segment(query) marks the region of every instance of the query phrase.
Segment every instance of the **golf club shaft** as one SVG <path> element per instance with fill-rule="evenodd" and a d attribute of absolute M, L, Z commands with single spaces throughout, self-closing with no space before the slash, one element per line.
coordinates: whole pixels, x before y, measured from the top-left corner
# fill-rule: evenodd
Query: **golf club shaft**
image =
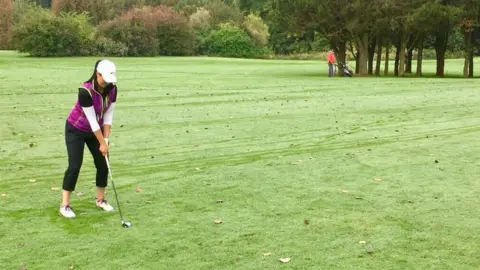
<path fill-rule="evenodd" d="M 114 184 L 113 177 L 111 171 L 111 169 L 108 156 L 106 154 L 105 158 L 107 165 L 111 182 L 112 182 L 112 187 L 113 187 L 116 200 L 118 208 L 120 215 L 121 220 L 123 223 L 123 217 L 120 206 L 117 195 L 116 189 Z"/>

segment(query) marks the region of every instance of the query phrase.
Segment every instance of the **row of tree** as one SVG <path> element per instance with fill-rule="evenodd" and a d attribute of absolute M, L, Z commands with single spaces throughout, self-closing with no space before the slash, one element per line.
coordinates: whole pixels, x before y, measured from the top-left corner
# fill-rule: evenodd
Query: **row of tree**
<path fill-rule="evenodd" d="M 422 54 L 425 47 L 430 46 L 435 49 L 437 63 L 436 76 L 444 77 L 445 57 L 450 35 L 455 31 L 462 31 L 464 42 L 464 77 L 473 77 L 473 63 L 474 49 L 477 45 L 478 35 L 477 27 L 480 13 L 480 0 L 295 0 L 239 0 L 240 7 L 261 10 L 265 16 L 271 16 L 279 21 L 281 28 L 289 31 L 304 33 L 308 35 L 319 32 L 327 39 L 340 61 L 345 61 L 346 53 L 348 49 L 354 54 L 356 61 L 356 73 L 363 75 L 372 74 L 380 75 L 382 50 L 386 47 L 385 66 L 385 73 L 388 73 L 389 48 L 395 47 L 395 75 L 400 76 L 412 72 L 412 59 L 415 51 L 417 60 L 416 75 L 422 76 Z"/>
<path fill-rule="evenodd" d="M 265 42 L 267 47 L 277 54 L 334 50 L 339 61 L 346 62 L 347 55 L 353 55 L 356 62 L 356 73 L 362 75 L 388 73 L 390 59 L 395 61 L 394 75 L 401 76 L 413 72 L 412 61 L 417 59 L 416 76 L 422 76 L 422 59 L 432 51 L 437 62 L 436 75 L 442 77 L 445 69 L 445 60 L 448 50 L 454 50 L 464 58 L 464 77 L 473 77 L 473 58 L 479 49 L 480 37 L 478 29 L 480 13 L 480 0 L 119 0 L 118 0 L 0 0 L 0 3 L 33 1 L 51 10 L 56 14 L 61 11 L 74 12 L 87 12 L 90 16 L 92 25 L 99 25 L 106 21 L 115 19 L 120 14 L 131 8 L 147 5 L 166 5 L 189 18 L 198 18 L 199 10 L 220 1 L 222 5 L 216 5 L 215 12 L 210 8 L 211 20 L 217 24 L 230 21 L 237 23 L 249 14 L 258 14 L 268 28 L 268 38 Z M 386 64 L 382 68 L 382 59 Z M 0 22 L 0 37 L 2 31 Z"/>

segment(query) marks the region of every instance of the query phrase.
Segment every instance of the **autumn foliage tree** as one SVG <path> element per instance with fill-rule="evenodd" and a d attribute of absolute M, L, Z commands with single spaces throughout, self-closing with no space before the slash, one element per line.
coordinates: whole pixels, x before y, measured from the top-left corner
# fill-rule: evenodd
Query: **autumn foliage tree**
<path fill-rule="evenodd" d="M 0 0 L 0 49 L 6 49 L 9 47 L 11 35 L 11 30 L 13 26 L 13 0 Z"/>
<path fill-rule="evenodd" d="M 166 6 L 144 6 L 141 8 L 133 8 L 123 13 L 115 19 L 103 23 L 99 27 L 100 33 L 104 36 L 116 41 L 120 42 L 127 46 L 129 56 L 179 55 L 190 55 L 194 53 L 195 39 L 192 28 L 185 16 L 177 12 Z"/>
<path fill-rule="evenodd" d="M 52 0 L 52 10 L 54 14 L 58 14 L 61 12 L 79 12 L 77 13 L 87 12 L 91 19 L 91 22 L 95 25 L 97 25 L 103 21 L 107 21 L 112 19 L 116 16 L 121 13 L 123 6 L 123 2 L 119 0 L 94 0 L 96 1 L 88 0 Z"/>

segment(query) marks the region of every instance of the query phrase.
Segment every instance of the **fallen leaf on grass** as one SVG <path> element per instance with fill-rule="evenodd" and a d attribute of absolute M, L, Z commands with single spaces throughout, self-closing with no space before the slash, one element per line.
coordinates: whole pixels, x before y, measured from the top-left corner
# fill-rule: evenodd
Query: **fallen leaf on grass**
<path fill-rule="evenodd" d="M 348 194 L 350 192 L 347 190 L 342 190 L 342 192 Z"/>
<path fill-rule="evenodd" d="M 363 199 L 362 197 L 358 196 L 357 196 L 354 198 L 360 200 Z"/>
<path fill-rule="evenodd" d="M 223 221 L 220 219 L 215 219 L 214 223 L 217 224 L 221 224 Z"/>
<path fill-rule="evenodd" d="M 27 266 L 25 265 L 21 265 L 23 266 L 20 266 L 19 270 L 26 270 L 27 268 Z"/>
<path fill-rule="evenodd" d="M 30 179 L 29 182 L 31 183 L 35 183 L 37 181 L 34 179 Z"/>
<path fill-rule="evenodd" d="M 266 253 L 264 253 L 263 256 L 266 257 L 270 256 L 273 254 L 270 252 Z"/>
<path fill-rule="evenodd" d="M 375 178 L 374 180 L 378 182 L 384 181 L 380 178 Z"/>
<path fill-rule="evenodd" d="M 23 243 L 19 243 L 17 246 L 18 248 L 22 248 L 24 246 Z"/>
<path fill-rule="evenodd" d="M 200 171 L 200 168 L 195 168 L 196 171 Z"/>
<path fill-rule="evenodd" d="M 304 224 L 307 225 L 311 222 L 310 221 L 306 219 L 304 219 Z"/>
<path fill-rule="evenodd" d="M 80 196 L 78 197 L 83 196 L 83 193 L 82 192 L 78 192 L 77 191 L 76 196 Z"/>
<path fill-rule="evenodd" d="M 137 186 L 136 191 L 136 192 L 141 193 L 139 192 L 143 192 L 143 189 L 142 189 Z"/>
<path fill-rule="evenodd" d="M 360 243 L 358 244 L 366 244 L 366 241 L 362 240 L 358 242 Z"/>
<path fill-rule="evenodd" d="M 2 193 L 1 195 L 2 197 L 6 197 L 7 194 L 6 193 Z"/>
<path fill-rule="evenodd" d="M 153 202 L 151 201 L 145 201 L 145 203 L 147 203 L 151 204 Z"/>
<path fill-rule="evenodd" d="M 223 203 L 225 201 L 221 200 L 217 200 L 216 203 Z"/>
<path fill-rule="evenodd" d="M 71 270 L 75 269 L 74 268 L 74 265 L 70 265 L 68 269 Z"/>
<path fill-rule="evenodd" d="M 287 263 L 290 262 L 290 258 L 280 258 L 279 260 L 283 263 Z"/>
<path fill-rule="evenodd" d="M 53 191 L 57 191 L 60 189 L 57 187 L 52 187 L 51 190 Z"/>

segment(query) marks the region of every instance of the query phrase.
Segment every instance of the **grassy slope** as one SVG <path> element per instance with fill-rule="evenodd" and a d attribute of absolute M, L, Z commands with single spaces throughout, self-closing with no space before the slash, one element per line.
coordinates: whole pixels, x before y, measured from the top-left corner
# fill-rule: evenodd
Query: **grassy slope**
<path fill-rule="evenodd" d="M 125 216 L 135 224 L 130 230 L 121 228 L 117 213 L 102 213 L 93 207 L 95 169 L 87 151 L 77 189 L 85 194 L 74 197 L 72 202 L 78 216 L 77 220 L 64 220 L 59 215 L 60 192 L 51 190 L 52 186 L 60 187 L 66 165 L 66 152 L 63 139 L 64 121 L 75 100 L 76 87 L 90 75 L 94 58 L 39 59 L 23 58 L 2 51 L 0 55 L 0 193 L 7 193 L 0 201 L 0 269 L 15 269 L 25 264 L 30 269 L 67 269 L 71 264 L 77 269 L 437 269 L 465 269 L 477 267 L 480 262 L 478 251 L 480 220 L 477 209 L 480 202 L 477 157 L 480 129 L 477 113 L 480 102 L 475 80 L 444 79 L 344 78 L 327 79 L 324 62 L 234 60 L 201 58 L 115 58 L 119 68 L 120 88 L 112 140 L 111 159 L 113 172 Z M 462 72 L 462 60 L 447 63 L 449 74 Z M 277 260 L 282 256 L 293 260 L 284 266 Z M 427 62 L 424 70 L 434 71 L 434 63 Z M 212 223 L 217 217 L 225 221 L 220 226 Z M 373 255 L 365 252 L 365 246 L 373 248 Z M 114 204 L 112 189 L 106 194 Z M 136 193 L 137 184 L 144 192 Z"/>

